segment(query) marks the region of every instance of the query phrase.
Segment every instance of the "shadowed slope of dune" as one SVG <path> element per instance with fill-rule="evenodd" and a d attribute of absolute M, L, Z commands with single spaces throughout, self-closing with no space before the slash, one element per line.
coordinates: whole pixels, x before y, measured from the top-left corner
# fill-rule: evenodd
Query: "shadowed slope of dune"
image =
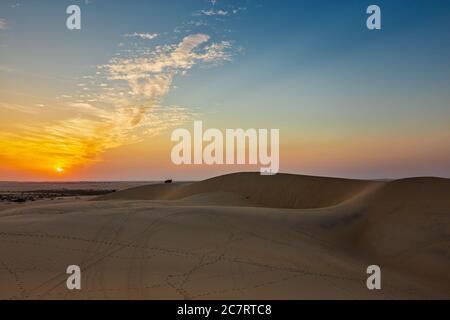
<path fill-rule="evenodd" d="M 269 176 L 265 176 L 258 173 L 238 173 L 216 177 L 202 181 L 186 184 L 162 185 L 152 185 L 134 188 L 95 198 L 97 200 L 177 200 L 201 194 L 220 193 L 233 193 L 248 201 L 249 205 L 276 208 L 292 208 L 301 209 L 333 206 L 348 200 L 381 184 L 380 182 L 333 178 L 307 176 L 287 174 L 280 174 Z"/>
<path fill-rule="evenodd" d="M 450 264 L 450 179 L 427 177 L 417 177 L 386 182 L 371 190 L 364 195 L 350 200 L 324 212 L 314 212 L 299 224 L 302 231 L 307 231 L 313 234 L 320 234 L 320 238 L 340 249 L 364 258 L 369 262 L 392 267 L 401 272 L 415 275 L 419 278 L 434 280 L 437 284 L 447 283 L 450 288 L 450 273 L 448 272 Z M 306 211 L 302 210 L 297 212 L 301 216 Z"/>
<path fill-rule="evenodd" d="M 438 178 L 410 178 L 390 182 L 374 193 L 367 201 L 367 209 L 363 223 L 360 227 L 357 244 L 366 250 L 370 250 L 372 254 L 385 259 L 402 269 L 411 268 L 415 272 L 441 280 L 445 278 L 450 286 L 450 275 L 448 271 L 450 266 L 450 180 Z"/>

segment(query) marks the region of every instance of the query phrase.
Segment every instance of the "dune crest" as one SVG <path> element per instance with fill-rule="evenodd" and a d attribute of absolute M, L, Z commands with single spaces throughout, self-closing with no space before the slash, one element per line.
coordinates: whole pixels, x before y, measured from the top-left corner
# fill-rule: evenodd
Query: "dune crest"
<path fill-rule="evenodd" d="M 219 193 L 234 193 L 238 197 L 246 200 L 249 206 L 258 206 L 272 208 L 282 208 L 303 209 L 329 207 L 342 203 L 379 186 L 384 183 L 373 181 L 320 177 L 286 174 L 280 174 L 268 176 L 257 173 L 235 173 L 192 183 L 165 185 L 153 185 L 138 187 L 99 197 L 95 200 L 178 200 L 202 194 Z"/>

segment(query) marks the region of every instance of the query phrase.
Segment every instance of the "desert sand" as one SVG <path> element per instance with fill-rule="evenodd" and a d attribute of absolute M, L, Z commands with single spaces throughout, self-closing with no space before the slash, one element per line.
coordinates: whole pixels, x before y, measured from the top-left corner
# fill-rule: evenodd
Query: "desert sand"
<path fill-rule="evenodd" d="M 0 206 L 0 299 L 324 299 L 450 299 L 450 180 L 437 178 L 415 178 L 392 181 L 368 181 L 281 174 L 273 176 L 262 176 L 256 173 L 239 173 L 191 183 L 155 184 L 136 187 L 101 196 L 6 205 Z M 366 267 L 373 264 L 380 265 L 382 272 L 382 290 L 368 290 L 366 286 Z M 82 290 L 68 290 L 66 268 L 70 265 L 80 265 Z"/>

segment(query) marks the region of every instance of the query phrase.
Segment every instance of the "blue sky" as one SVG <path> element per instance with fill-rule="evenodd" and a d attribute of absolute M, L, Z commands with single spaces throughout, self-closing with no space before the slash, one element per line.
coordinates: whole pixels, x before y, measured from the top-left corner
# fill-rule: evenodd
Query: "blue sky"
<path fill-rule="evenodd" d="M 283 129 L 285 149 L 290 156 L 284 169 L 291 171 L 340 176 L 373 177 L 420 175 L 450 176 L 449 126 L 450 114 L 450 2 L 442 0 L 350 1 L 272 1 L 268 0 L 216 1 L 122 1 L 116 0 L 62 1 L 5 1 L 0 3 L 0 65 L 1 103 L 29 104 L 30 95 L 41 105 L 56 103 L 56 97 L 77 95 L 80 104 L 80 78 L 96 75 L 99 66 L 105 66 L 115 57 L 144 55 L 157 46 L 180 44 L 186 36 L 197 34 L 207 35 L 209 39 L 201 44 L 226 44 L 223 50 L 224 57 L 211 60 L 207 58 L 186 69 L 184 74 L 176 70 L 169 89 L 157 98 L 159 104 L 181 106 L 199 114 L 212 127 L 273 127 Z M 303 167 L 295 155 L 310 151 L 308 145 L 316 142 L 329 150 L 331 144 L 342 145 L 342 154 L 335 150 L 337 158 L 353 157 L 359 149 L 362 162 L 369 149 L 374 151 L 375 162 L 366 166 L 342 160 L 340 165 L 322 163 L 315 168 L 312 159 Z M 67 31 L 65 8 L 72 3 L 80 5 L 82 12 L 82 30 Z M 371 31 L 366 28 L 366 7 L 376 3 L 382 10 L 382 30 Z M 380 157 L 380 153 L 400 149 L 406 145 L 404 153 L 393 156 Z M 46 117 L 52 121 L 61 118 L 63 111 L 55 110 Z M 157 34 L 154 40 L 146 40 L 132 34 Z M 405 160 L 412 161 L 403 167 L 398 164 Z M 388 140 L 390 147 L 379 147 Z M 374 149 L 366 148 L 372 142 Z"/>

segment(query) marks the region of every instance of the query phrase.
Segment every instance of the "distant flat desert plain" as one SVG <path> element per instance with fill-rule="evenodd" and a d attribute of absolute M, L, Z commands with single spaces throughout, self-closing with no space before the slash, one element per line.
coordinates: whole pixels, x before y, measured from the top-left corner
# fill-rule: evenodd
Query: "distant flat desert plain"
<path fill-rule="evenodd" d="M 369 181 L 282 174 L 263 176 L 256 173 L 237 173 L 197 182 L 151 183 L 112 182 L 108 183 L 0 183 L 0 222 L 0 299 L 450 299 L 450 180 L 439 178 L 413 178 L 390 181 Z M 66 285 L 68 265 L 78 265 L 81 269 L 81 290 L 69 290 Z M 367 290 L 368 265 L 378 265 L 381 269 L 381 290 Z"/>

